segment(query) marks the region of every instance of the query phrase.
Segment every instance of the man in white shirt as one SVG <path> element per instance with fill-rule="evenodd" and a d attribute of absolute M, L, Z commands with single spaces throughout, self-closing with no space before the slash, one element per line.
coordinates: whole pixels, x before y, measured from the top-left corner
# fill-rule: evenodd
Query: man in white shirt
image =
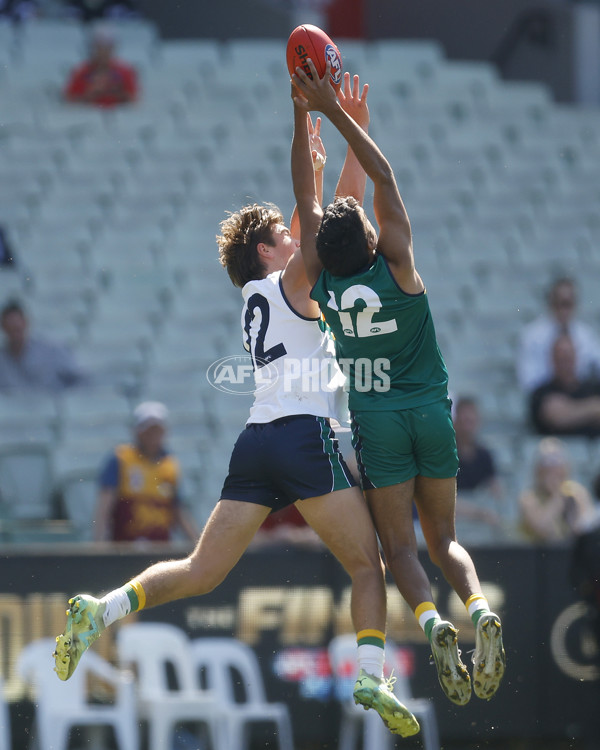
<path fill-rule="evenodd" d="M 600 339 L 590 326 L 575 318 L 577 302 L 575 282 L 567 277 L 560 277 L 553 282 L 548 294 L 548 311 L 525 327 L 520 338 L 516 367 L 518 380 L 523 391 L 528 394 L 543 383 L 551 379 L 553 373 L 552 360 L 552 347 L 559 334 L 567 333 L 575 346 L 578 378 L 584 380 L 600 375 Z"/>

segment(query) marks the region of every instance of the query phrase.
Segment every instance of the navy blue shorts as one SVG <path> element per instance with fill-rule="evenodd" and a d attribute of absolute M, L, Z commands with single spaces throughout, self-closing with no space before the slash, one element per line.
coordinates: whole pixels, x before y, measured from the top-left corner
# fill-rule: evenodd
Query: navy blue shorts
<path fill-rule="evenodd" d="M 247 425 L 236 441 L 230 461 L 229 470 L 220 498 L 255 503 L 278 510 L 298 500 L 319 496 L 357 485 L 339 450 L 337 438 L 327 419 L 308 415 L 293 415 L 262 424 L 255 423 Z"/>

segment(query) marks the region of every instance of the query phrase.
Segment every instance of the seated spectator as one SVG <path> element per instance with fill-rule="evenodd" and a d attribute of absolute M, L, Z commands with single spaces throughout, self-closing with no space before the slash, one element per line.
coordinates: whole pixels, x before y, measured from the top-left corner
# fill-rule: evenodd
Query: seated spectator
<path fill-rule="evenodd" d="M 164 542 L 171 541 L 176 530 L 181 529 L 188 540 L 196 542 L 198 535 L 198 529 L 189 511 L 183 506 L 179 493 L 179 467 L 177 461 L 165 448 L 168 413 L 165 406 L 158 402 L 143 402 L 134 410 L 134 437 L 133 442 L 117 446 L 101 469 L 94 532 L 95 540 L 125 542 L 141 541 Z"/>
<path fill-rule="evenodd" d="M 473 521 L 479 521 L 494 527 L 501 527 L 502 521 L 500 514 L 495 510 L 476 501 L 468 496 L 474 492 L 486 492 L 495 502 L 502 498 L 502 489 L 491 451 L 481 443 L 478 437 L 480 428 L 480 413 L 476 399 L 469 397 L 460 397 L 454 408 L 454 423 L 459 461 L 459 468 L 457 476 L 457 497 L 456 512 L 457 518 Z"/>
<path fill-rule="evenodd" d="M 489 449 L 480 442 L 478 438 L 480 427 L 480 414 L 477 402 L 472 397 L 462 397 L 457 401 L 454 411 L 454 423 L 459 461 L 459 469 L 457 477 L 457 491 L 466 490 L 487 489 L 497 496 L 501 495 L 501 488 L 492 454 Z"/>
<path fill-rule="evenodd" d="M 135 101 L 138 95 L 137 75 L 134 68 L 114 57 L 115 37 L 112 31 L 104 27 L 96 27 L 91 34 L 89 59 L 71 73 L 64 95 L 67 101 L 108 108 Z"/>
<path fill-rule="evenodd" d="M 594 436 L 600 435 L 600 380 L 582 380 L 577 374 L 576 350 L 571 339 L 567 334 L 561 334 L 555 341 L 552 350 L 553 371 L 548 381 L 540 385 L 532 394 L 530 400 L 530 414 L 533 425 L 538 434 L 553 435 L 571 435 Z"/>
<path fill-rule="evenodd" d="M 68 387 L 89 384 L 89 375 L 80 368 L 69 350 L 64 346 L 29 335 L 29 322 L 24 309 L 18 301 L 9 301 L 0 312 L 0 325 L 5 337 L 4 345 L 0 349 L 0 391 L 34 390 L 57 393 Z"/>
<path fill-rule="evenodd" d="M 589 493 L 584 486 L 570 477 L 570 468 L 566 446 L 557 438 L 548 437 L 541 440 L 534 461 L 532 486 L 522 492 L 519 501 L 521 520 L 521 529 L 526 538 L 535 542 L 556 542 L 574 538 L 594 514 L 594 503 Z"/>
<path fill-rule="evenodd" d="M 521 335 L 518 351 L 517 374 L 520 385 L 525 394 L 530 394 L 537 387 L 551 379 L 552 373 L 552 346 L 559 334 L 566 333 L 571 336 L 577 357 L 577 377 L 584 380 L 600 374 L 600 339 L 592 328 L 575 317 L 577 303 L 575 283 L 571 278 L 561 277 L 553 283 L 548 294 L 548 312 L 526 326 Z"/>

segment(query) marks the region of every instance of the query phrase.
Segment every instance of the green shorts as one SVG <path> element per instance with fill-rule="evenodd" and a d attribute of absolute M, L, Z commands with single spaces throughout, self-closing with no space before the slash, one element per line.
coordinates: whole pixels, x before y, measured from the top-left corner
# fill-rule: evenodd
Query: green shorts
<path fill-rule="evenodd" d="M 451 400 L 445 399 L 421 407 L 395 411 L 364 411 L 352 412 L 352 443 L 355 450 L 364 489 L 384 487 L 404 482 L 418 475 L 434 478 L 449 478 L 457 476 L 458 459 L 454 429 L 451 416 Z"/>

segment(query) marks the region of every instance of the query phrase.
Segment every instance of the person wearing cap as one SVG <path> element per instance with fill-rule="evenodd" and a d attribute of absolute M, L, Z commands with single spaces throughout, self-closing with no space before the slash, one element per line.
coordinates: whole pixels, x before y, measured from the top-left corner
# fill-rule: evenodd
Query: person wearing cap
<path fill-rule="evenodd" d="M 177 461 L 165 448 L 168 413 L 164 403 L 148 401 L 138 405 L 134 412 L 134 439 L 131 443 L 118 445 L 103 466 L 99 479 L 100 486 L 95 521 L 94 538 L 98 541 L 132 542 L 136 541 L 167 542 L 171 540 L 174 531 L 179 527 L 191 541 L 197 540 L 198 530 L 191 516 L 181 503 L 178 490 L 179 478 L 179 467 Z"/>
<path fill-rule="evenodd" d="M 93 30 L 90 39 L 89 59 L 72 71 L 63 95 L 68 102 L 93 105 L 106 108 L 135 101 L 138 95 L 138 84 L 136 71 L 133 67 L 114 57 L 116 40 L 112 30 L 102 26 Z"/>

